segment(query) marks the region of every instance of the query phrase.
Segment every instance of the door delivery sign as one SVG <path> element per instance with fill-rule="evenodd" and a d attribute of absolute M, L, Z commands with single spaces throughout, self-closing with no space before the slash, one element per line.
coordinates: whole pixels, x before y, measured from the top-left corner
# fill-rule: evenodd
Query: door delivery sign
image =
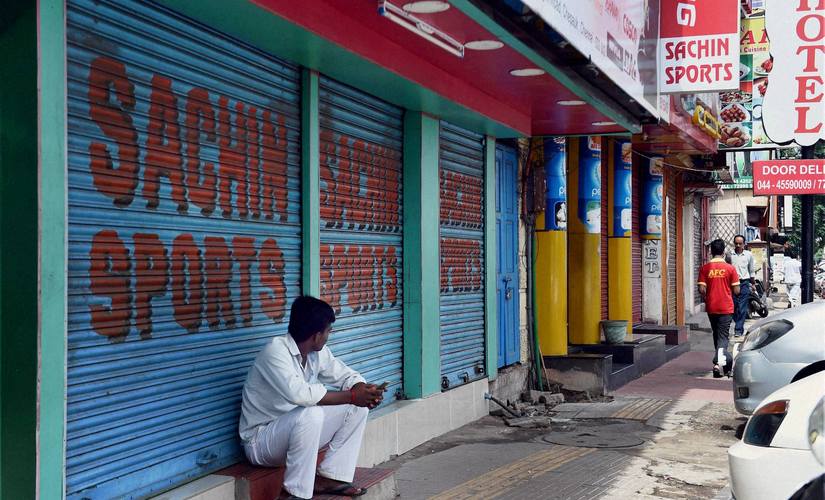
<path fill-rule="evenodd" d="M 659 72 L 659 89 L 663 93 L 724 91 L 722 90 L 739 90 L 739 2 L 735 0 L 661 0 L 660 15 Z"/>
<path fill-rule="evenodd" d="M 754 190 L 754 195 L 786 195 L 825 194 L 825 160 L 820 159 L 812 160 L 779 160 L 759 161 L 753 162 Z"/>

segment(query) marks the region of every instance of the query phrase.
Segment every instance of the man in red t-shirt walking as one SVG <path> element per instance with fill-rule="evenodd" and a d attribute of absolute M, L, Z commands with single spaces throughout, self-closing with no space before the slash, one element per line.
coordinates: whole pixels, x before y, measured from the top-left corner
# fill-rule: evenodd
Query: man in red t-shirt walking
<path fill-rule="evenodd" d="M 705 301 L 706 309 L 712 328 L 715 348 L 713 374 L 715 378 L 720 378 L 723 370 L 725 375 L 729 374 L 733 361 L 726 354 L 729 342 L 729 331 L 734 310 L 733 295 L 740 293 L 739 277 L 735 268 L 724 261 L 725 243 L 721 238 L 710 243 L 711 261 L 701 266 L 698 283 L 699 291 Z"/>

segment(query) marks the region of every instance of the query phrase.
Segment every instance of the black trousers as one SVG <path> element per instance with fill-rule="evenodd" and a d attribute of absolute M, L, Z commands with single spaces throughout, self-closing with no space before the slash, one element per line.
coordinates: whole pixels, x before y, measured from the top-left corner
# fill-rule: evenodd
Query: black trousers
<path fill-rule="evenodd" d="M 718 350 L 723 348 L 725 353 L 726 363 L 724 370 L 730 370 L 732 363 L 732 357 L 727 352 L 729 344 L 729 332 L 732 319 L 732 314 L 712 314 L 708 314 L 713 334 L 714 346 L 714 351 L 713 364 L 718 364 Z"/>

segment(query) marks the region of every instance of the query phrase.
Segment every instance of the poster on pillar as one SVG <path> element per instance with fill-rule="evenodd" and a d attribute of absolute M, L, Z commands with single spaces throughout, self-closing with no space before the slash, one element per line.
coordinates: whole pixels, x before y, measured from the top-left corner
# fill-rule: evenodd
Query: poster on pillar
<path fill-rule="evenodd" d="M 648 168 L 644 177 L 643 192 L 641 230 L 641 237 L 644 239 L 660 239 L 662 230 L 663 183 L 663 158 L 650 158 Z"/>
<path fill-rule="evenodd" d="M 631 201 L 632 185 L 632 143 L 628 141 L 618 141 L 615 143 L 614 154 L 613 205 L 613 230 L 611 236 L 616 237 L 631 237 L 632 205 Z"/>
<path fill-rule="evenodd" d="M 566 138 L 560 138 L 544 139 L 544 163 L 546 183 L 546 198 L 545 231 L 563 231 L 567 229 L 566 173 Z"/>
<path fill-rule="evenodd" d="M 601 225 L 601 139 L 597 136 L 590 136 L 580 138 L 578 189 L 578 216 L 580 221 L 586 229 L 587 233 L 596 234 L 600 233 Z"/>

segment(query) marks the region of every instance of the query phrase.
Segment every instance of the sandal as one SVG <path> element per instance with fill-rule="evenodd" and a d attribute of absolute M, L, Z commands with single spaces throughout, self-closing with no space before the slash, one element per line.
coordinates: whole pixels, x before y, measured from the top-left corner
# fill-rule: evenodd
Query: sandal
<path fill-rule="evenodd" d="M 356 487 L 351 483 L 341 483 L 330 487 L 321 489 L 315 489 L 315 494 L 322 495 L 330 495 L 341 496 L 356 497 L 364 495 L 367 491 L 367 488 Z"/>

